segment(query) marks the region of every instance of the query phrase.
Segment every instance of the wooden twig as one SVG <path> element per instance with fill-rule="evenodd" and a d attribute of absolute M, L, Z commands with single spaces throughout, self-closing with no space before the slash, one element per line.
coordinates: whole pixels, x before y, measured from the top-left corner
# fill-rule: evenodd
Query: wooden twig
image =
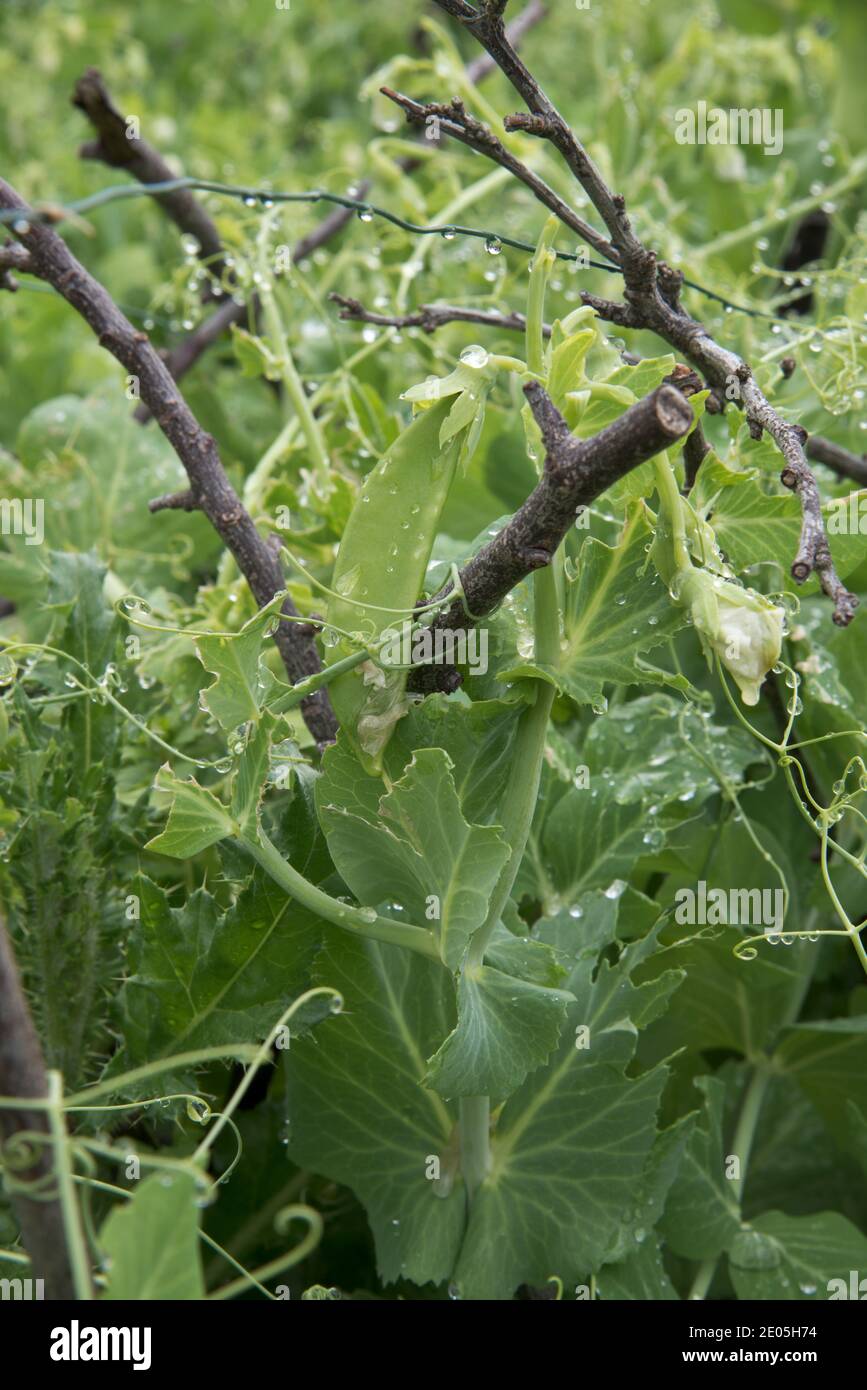
<path fill-rule="evenodd" d="M 258 300 L 254 294 L 248 303 L 238 304 L 229 299 L 164 356 L 167 368 L 175 380 L 181 380 L 207 350 L 236 324 L 243 325 L 250 315 L 258 314 Z M 313 229 L 298 240 L 291 251 L 292 264 L 300 264 L 309 259 L 316 251 L 330 242 L 356 215 L 355 208 L 336 208 Z M 518 46 L 525 34 L 545 16 L 546 10 L 539 0 L 532 0 L 507 29 L 511 44 Z M 482 56 L 469 64 L 466 71 L 470 82 L 478 83 L 496 69 L 493 61 Z M 420 161 L 409 154 L 398 160 L 398 167 L 405 173 L 412 172 Z M 371 180 L 365 179 L 356 185 L 355 192 L 358 198 L 365 198 L 371 187 Z M 135 412 L 137 420 L 144 422 L 148 417 L 147 408 L 140 405 Z"/>
<path fill-rule="evenodd" d="M 543 437 L 546 454 L 542 477 L 530 496 L 506 524 L 460 571 L 461 596 L 433 620 L 432 628 L 456 631 L 467 629 L 478 619 L 491 612 L 516 585 L 537 569 L 549 564 L 556 550 L 576 520 L 576 514 L 628 472 L 684 436 L 693 422 L 693 411 L 684 394 L 666 383 L 632 406 L 617 420 L 588 440 L 577 440 L 539 382 L 532 382 L 523 388 Z M 420 666 L 412 677 L 412 688 L 421 692 L 455 688 L 460 678 L 451 666 Z M 447 585 L 436 597 L 444 598 L 453 586 Z"/>
<path fill-rule="evenodd" d="M 223 469 L 214 439 L 202 429 L 145 333 L 135 330 L 100 283 L 79 263 L 60 236 L 45 224 L 36 223 L 16 233 L 29 252 L 32 272 L 49 284 L 86 320 L 103 346 L 138 380 L 141 398 L 174 449 L 187 474 L 194 504 L 205 514 L 239 565 L 259 606 L 264 606 L 286 585 L 278 558 L 260 535 Z M 275 640 L 292 683 L 322 669 L 313 640 L 299 635 L 291 621 L 278 623 Z M 320 746 L 335 739 L 336 723 L 325 688 L 307 696 L 300 707 L 308 727 Z M 14 189 L 0 179 L 0 207 L 9 209 L 26 207 Z M 289 619 L 298 617 L 297 609 L 287 596 L 281 611 Z"/>
<path fill-rule="evenodd" d="M 99 70 L 91 67 L 77 80 L 71 100 L 73 104 L 85 114 L 96 132 L 96 139 L 83 144 L 78 152 L 82 158 L 99 161 L 113 168 L 123 169 L 144 185 L 169 181 L 177 175 L 154 148 L 137 134 L 129 119 L 123 116 L 113 102 Z M 223 245 L 214 223 L 200 202 L 186 188 L 172 192 L 153 195 L 182 232 L 194 238 L 197 244 L 197 254 L 218 283 L 225 270 Z"/>
<path fill-rule="evenodd" d="M 340 320 L 356 321 L 385 327 L 389 326 L 401 329 L 418 327 L 429 334 L 451 322 L 463 322 L 489 327 L 524 332 L 526 327 L 526 317 L 519 313 L 504 314 L 499 312 L 445 305 L 423 305 L 418 309 L 404 315 L 388 315 L 368 310 L 359 300 L 332 292 L 328 298 L 341 306 Z M 550 337 L 551 325 L 543 324 L 543 336 Z"/>
<path fill-rule="evenodd" d="M 867 454 L 857 455 L 834 443 L 818 435 L 810 435 L 807 441 L 806 450 L 808 457 L 827 466 L 840 475 L 851 479 L 863 487 L 867 487 Z"/>
<path fill-rule="evenodd" d="M 464 0 L 435 0 L 441 9 L 457 20 L 475 36 L 524 101 L 528 111 L 505 117 L 504 127 L 548 140 L 558 151 L 602 218 L 624 277 L 624 301 L 621 305 L 584 293 L 581 300 L 595 308 L 601 317 L 622 327 L 651 330 L 689 359 L 719 396 L 736 383 L 736 399 L 744 411 L 754 438 L 767 431 L 784 459 L 781 481 L 798 495 L 802 513 L 801 537 L 790 572 L 797 583 L 802 583 L 815 572 L 825 593 L 833 600 L 833 621 L 843 627 L 851 621 L 859 600 L 845 588 L 835 570 L 821 514 L 819 492 L 805 452 L 806 431 L 784 420 L 761 392 L 747 363 L 715 341 L 701 323 L 691 317 L 680 305 L 681 276 L 641 242 L 630 224 L 623 196 L 612 191 L 579 140 L 509 42 L 502 17 L 504 6 L 494 0 L 482 0 L 477 7 Z"/>

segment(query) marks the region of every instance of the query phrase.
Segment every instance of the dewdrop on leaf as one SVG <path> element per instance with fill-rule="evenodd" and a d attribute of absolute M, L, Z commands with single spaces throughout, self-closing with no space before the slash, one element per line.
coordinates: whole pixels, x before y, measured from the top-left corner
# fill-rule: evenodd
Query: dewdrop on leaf
<path fill-rule="evenodd" d="M 677 601 L 689 609 L 693 624 L 699 634 L 709 660 L 711 652 L 715 653 L 740 688 L 742 702 L 750 707 L 758 704 L 760 688 L 767 674 L 780 659 L 785 612 L 760 594 L 702 570 L 692 568 L 678 577 L 676 584 Z"/>

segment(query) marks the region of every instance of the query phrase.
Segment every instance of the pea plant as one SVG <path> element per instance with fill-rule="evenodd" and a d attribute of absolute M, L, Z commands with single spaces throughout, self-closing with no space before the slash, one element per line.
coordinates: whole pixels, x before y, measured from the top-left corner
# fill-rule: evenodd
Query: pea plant
<path fill-rule="evenodd" d="M 567 117 L 536 76 L 551 60 L 542 32 L 575 33 L 582 15 L 506 14 L 507 0 L 438 0 L 419 54 L 383 59 L 363 88 L 379 131 L 349 192 L 180 176 L 91 66 L 74 84 L 95 190 L 66 203 L 0 180 L 0 290 L 22 338 L 41 290 L 57 334 L 79 315 L 64 394 L 28 404 L 2 470 L 0 674 L 0 1011 L 0 1274 L 42 1281 L 51 1299 L 859 1299 L 867 1288 L 867 835 L 863 668 L 867 464 L 855 447 L 867 375 L 865 225 L 850 201 L 867 171 L 845 116 L 857 78 L 840 55 L 834 157 L 807 192 L 758 148 L 751 174 L 726 166 L 738 205 L 714 236 L 689 153 L 660 127 L 642 150 L 631 108 L 664 92 L 732 91 L 743 107 L 762 69 L 782 118 L 798 121 L 797 37 L 744 35 L 719 88 L 690 86 L 730 60 L 696 27 L 668 51 L 650 18 L 623 103 Z M 88 268 L 89 232 L 134 227 L 146 196 L 159 235 L 179 230 L 185 260 L 140 327 Z M 788 247 L 820 219 L 833 240 L 783 267 L 748 259 Z M 291 219 L 324 202 L 331 209 L 290 247 Z M 159 347 L 159 309 L 176 316 L 174 338 Z M 501 117 L 510 86 L 524 109 Z"/>

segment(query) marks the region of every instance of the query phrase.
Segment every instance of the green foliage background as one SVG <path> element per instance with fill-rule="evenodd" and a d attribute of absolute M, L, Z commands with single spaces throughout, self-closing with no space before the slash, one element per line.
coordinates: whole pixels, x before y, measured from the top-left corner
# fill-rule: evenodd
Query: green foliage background
<path fill-rule="evenodd" d="M 341 990 L 344 1013 L 307 1012 L 235 1114 L 241 1162 L 207 1208 L 183 1175 L 167 1203 L 149 1178 L 127 1206 L 99 1191 L 89 1199 L 107 1297 L 199 1297 L 232 1275 L 197 1227 L 251 1268 L 287 1249 L 273 1218 L 291 1202 L 307 1202 L 325 1218 L 321 1242 L 284 1279 L 294 1295 L 318 1285 L 356 1297 L 508 1297 L 555 1276 L 605 1298 L 822 1297 L 828 1279 L 867 1269 L 867 986 L 849 942 L 815 935 L 839 926 L 818 873 L 816 845 L 770 756 L 737 723 L 679 615 L 644 571 L 645 523 L 634 510 L 654 487 L 641 469 L 593 512 L 590 539 L 567 542 L 573 580 L 542 790 L 528 850 L 488 973 L 456 1003 L 482 1043 L 454 1034 L 456 999 L 450 972 L 391 946 L 355 941 L 288 897 L 231 841 L 207 840 L 185 862 L 143 847 L 163 829 L 169 800 L 153 783 L 162 762 L 226 799 L 250 766 L 279 668 L 258 626 L 230 672 L 197 634 L 236 632 L 255 615 L 248 593 L 200 517 L 147 514 L 146 499 L 182 484 L 181 468 L 160 435 L 131 421 L 120 369 L 58 297 L 29 282 L 0 298 L 0 467 L 3 496 L 46 496 L 46 546 L 2 538 L 0 591 L 17 606 L 0 624 L 18 668 L 4 667 L 7 733 L 0 764 L 0 889 L 47 1057 L 72 1091 L 199 1048 L 259 1045 L 294 998 L 313 985 Z M 867 293 L 859 0 L 703 0 L 688 6 L 609 0 L 585 10 L 555 0 L 523 52 L 629 207 L 640 234 L 693 279 L 738 303 L 772 311 L 798 293 L 781 267 L 797 210 L 824 209 L 831 229 L 822 261 L 799 272 L 814 298 L 808 316 L 775 325 L 689 294 L 690 309 L 748 361 L 790 417 L 859 453 L 866 447 Z M 5 174 L 26 199 L 66 202 L 124 178 L 75 154 L 90 132 L 67 98 L 85 66 L 99 66 L 117 103 L 181 172 L 268 189 L 345 188 L 372 176 L 372 199 L 419 223 L 457 220 L 535 241 L 544 218 L 528 194 L 457 145 L 416 143 L 376 92 L 381 80 L 433 99 L 457 93 L 470 43 L 422 4 L 171 0 L 143 5 L 10 2 L 0 20 L 0 132 Z M 436 301 L 523 310 L 529 257 L 353 220 L 337 240 L 286 276 L 279 301 L 296 365 L 317 399 L 336 486 L 326 505 L 311 491 L 306 443 L 261 379 L 261 358 L 236 336 L 213 348 L 184 382 L 184 392 L 263 522 L 291 509 L 295 552 L 324 584 L 360 481 L 410 418 L 402 393 L 428 375 L 446 376 L 467 343 L 520 355 L 519 337 L 460 326 L 398 336 L 336 321 L 332 289 L 385 309 Z M 389 751 L 390 806 L 342 741 L 319 770 L 306 730 L 294 713 L 263 748 L 263 821 L 286 861 L 325 890 L 376 907 L 393 897 L 417 920 L 425 895 L 410 832 L 439 804 L 473 847 L 491 843 L 528 667 L 529 598 L 522 587 L 492 623 L 493 668 L 455 702 L 436 697 L 402 720 Z M 852 921 L 866 915 L 858 767 L 838 786 L 848 758 L 863 752 L 866 614 L 841 633 L 811 580 L 783 654 L 802 680 L 798 739 L 846 734 L 811 749 L 813 786 L 842 812 L 838 836 L 856 862 L 833 870 Z M 160 347 L 172 347 L 201 317 L 195 262 L 159 209 L 145 198 L 112 204 L 63 229 L 76 253 Z M 704 423 L 714 448 L 697 489 L 736 572 L 760 589 L 784 592 L 799 521 L 770 442 L 755 443 L 732 412 Z M 497 379 L 477 454 L 450 494 L 435 547 L 431 586 L 534 486 L 515 387 Z M 683 933 L 664 915 L 682 885 L 777 887 L 785 879 L 793 941 L 738 960 L 732 929 Z M 202 1131 L 183 1103 L 158 1101 L 136 1111 L 81 1116 L 78 1134 L 110 1180 L 130 1191 L 119 1156 L 134 1148 L 156 1160 L 190 1160 Z M 778 160 L 750 147 L 679 147 L 674 112 L 701 99 L 710 105 L 782 109 L 787 143 Z M 645 394 L 672 366 L 649 335 L 628 334 L 628 346 L 653 362 L 626 370 L 600 334 L 578 386 L 591 392 L 569 423 L 587 435 L 621 412 L 599 385 Z M 468 1217 L 453 1154 L 456 1100 L 487 1080 L 498 1104 L 495 1174 Z M 178 1066 L 145 1085 L 117 1084 L 126 1101 L 195 1091 L 219 1110 L 240 1075 L 219 1063 Z M 262 210 L 206 197 L 244 286 L 253 285 Z M 556 269 L 546 314 L 564 320 L 584 287 L 611 295 L 614 277 Z M 569 174 L 543 145 L 518 137 L 515 148 L 580 208 Z M 750 1106 L 758 1107 L 743 1190 L 721 1176 Z M 268 246 L 292 245 L 324 215 L 320 206 L 281 211 Z M 843 579 L 863 596 L 867 574 L 862 536 L 833 540 Z M 791 694 L 780 677 L 754 721 L 772 739 Z M 515 108 L 499 74 L 472 96 L 483 117 Z M 145 1230 L 174 1252 L 160 1280 L 140 1254 Z M 450 845 L 437 871 L 468 892 L 474 878 Z M 321 611 L 322 597 L 296 568 L 291 587 L 302 613 Z M 426 1155 L 441 1155 L 446 1173 L 434 1199 L 421 1179 Z M 212 1174 L 228 1170 L 236 1148 L 228 1127 L 214 1146 Z M 848 496 L 849 485 L 818 469 L 825 499 Z M 0 1244 L 17 1239 L 9 1206 L 0 1207 Z M 599 1038 L 586 1056 L 574 1046 L 579 1024 Z M 402 832 L 386 845 L 381 818 L 388 812 Z M 422 156 L 411 175 L 395 163 L 406 152 Z"/>

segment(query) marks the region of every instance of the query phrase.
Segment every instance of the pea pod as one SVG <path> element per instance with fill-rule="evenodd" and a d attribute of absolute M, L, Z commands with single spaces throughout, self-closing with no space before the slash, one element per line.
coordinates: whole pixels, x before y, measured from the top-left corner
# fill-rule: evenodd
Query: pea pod
<path fill-rule="evenodd" d="M 446 396 L 416 416 L 367 477 L 351 513 L 342 538 L 331 584 L 339 596 L 329 602 L 328 619 L 335 627 L 361 634 L 368 645 L 410 615 L 421 593 L 432 546 L 460 453 L 463 428 L 440 444 L 440 432 L 455 403 Z M 407 671 L 387 671 L 364 664 L 337 677 L 329 687 L 337 718 L 369 773 L 381 772 L 382 752 L 402 711 Z M 328 665 L 350 654 L 352 645 L 345 638 L 325 652 Z"/>

